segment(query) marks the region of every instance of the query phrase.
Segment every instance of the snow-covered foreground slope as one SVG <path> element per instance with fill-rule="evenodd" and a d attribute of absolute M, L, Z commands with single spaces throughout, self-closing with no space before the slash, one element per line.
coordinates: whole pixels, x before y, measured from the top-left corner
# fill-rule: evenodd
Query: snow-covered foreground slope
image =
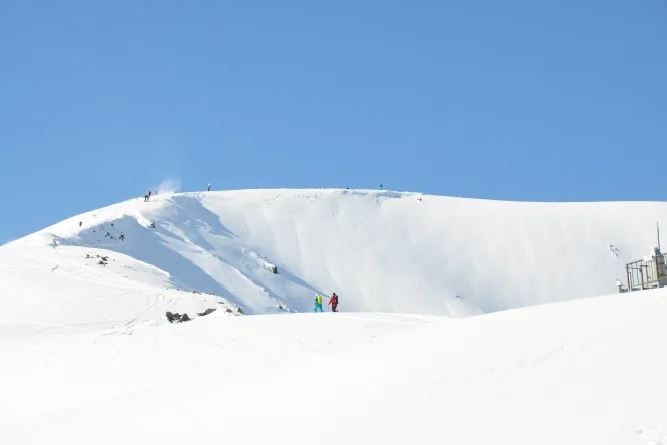
<path fill-rule="evenodd" d="M 570 444 L 658 444 L 667 442 L 667 359 L 665 355 L 667 292 L 660 290 L 552 304 L 461 319 L 439 317 L 350 313 L 268 315 L 251 317 L 225 317 L 220 311 L 181 325 L 137 326 L 122 333 L 114 331 L 21 335 L 16 332 L 0 331 L 0 357 L 4 357 L 0 382 L 0 424 L 6 443 L 101 444 L 138 443 L 331 444 Z"/>
<path fill-rule="evenodd" d="M 76 305 L 109 301 L 109 312 L 61 318 L 67 324 L 128 320 L 160 299 L 162 289 L 209 292 L 243 308 L 247 313 L 268 313 L 285 310 L 310 312 L 314 292 L 339 293 L 343 310 L 465 315 L 614 292 L 616 278 L 624 279 L 623 262 L 644 256 L 655 243 L 655 220 L 667 220 L 667 206 L 663 203 L 516 203 L 441 197 L 383 191 L 316 190 L 251 190 L 203 193 L 161 194 L 148 201 L 136 199 L 77 216 L 0 248 L 0 302 L 23 316 L 28 310 L 35 319 L 56 324 L 59 314 L 38 314 L 41 307 L 74 315 L 79 310 L 67 306 L 64 295 L 54 309 L 51 289 L 75 288 Z M 108 266 L 98 264 L 96 255 L 111 257 Z M 610 243 L 620 249 L 619 259 L 610 251 Z M 129 303 L 129 311 L 111 314 Z M 27 297 L 17 302 L 15 291 Z M 100 289 L 85 285 L 91 279 Z M 271 273 L 271 265 L 277 265 L 278 274 Z M 138 299 L 129 294 L 139 290 Z M 114 299 L 125 291 L 126 297 Z M 58 247 L 48 247 L 55 240 Z"/>

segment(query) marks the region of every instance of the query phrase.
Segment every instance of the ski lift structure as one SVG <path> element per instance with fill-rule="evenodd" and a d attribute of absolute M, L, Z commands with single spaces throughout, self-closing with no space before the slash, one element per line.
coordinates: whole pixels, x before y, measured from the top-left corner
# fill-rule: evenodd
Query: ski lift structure
<path fill-rule="evenodd" d="M 628 292 L 659 288 L 663 288 L 667 283 L 667 278 L 666 261 L 667 253 L 662 253 L 656 247 L 652 255 L 643 259 L 637 260 L 626 264 L 626 287 L 619 285 L 619 292 Z"/>
<path fill-rule="evenodd" d="M 626 286 L 619 282 L 617 284 L 620 293 L 631 292 L 665 287 L 667 284 L 667 253 L 661 252 L 659 226 L 657 226 L 658 242 L 658 246 L 653 249 L 650 255 L 641 259 L 626 263 Z"/>

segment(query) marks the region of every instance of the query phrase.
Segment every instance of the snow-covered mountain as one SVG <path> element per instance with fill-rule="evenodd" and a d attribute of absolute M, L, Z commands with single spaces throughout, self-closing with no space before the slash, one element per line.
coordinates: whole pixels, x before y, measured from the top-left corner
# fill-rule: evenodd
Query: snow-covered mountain
<path fill-rule="evenodd" d="M 386 191 L 320 190 L 257 190 L 154 195 L 148 203 L 139 198 L 76 216 L 0 248 L 0 273 L 4 284 L 43 303 L 55 288 L 78 287 L 97 308 L 104 300 L 112 306 L 129 305 L 138 311 L 147 308 L 146 299 L 155 303 L 162 293 L 177 289 L 217 295 L 248 313 L 310 310 L 314 293 L 339 293 L 343 310 L 466 315 L 615 292 L 616 279 L 624 279 L 624 261 L 645 256 L 656 243 L 655 224 L 657 219 L 667 220 L 667 206 L 663 203 L 521 203 L 452 198 Z M 100 287 L 97 291 L 84 285 L 89 279 L 115 288 Z M 621 251 L 618 257 L 610 249 L 610 244 Z M 98 257 L 108 257 L 107 265 L 101 264 Z M 132 304 L 138 294 L 141 304 Z"/>
<path fill-rule="evenodd" d="M 135 199 L 80 215 L 0 247 L 0 429 L 7 444 L 103 444 L 134 443 L 337 444 L 591 444 L 656 445 L 666 443 L 667 360 L 661 352 L 666 333 L 667 292 L 663 289 L 614 295 L 626 261 L 645 256 L 656 243 L 655 222 L 667 218 L 665 203 L 519 203 L 461 199 L 382 191 L 316 190 L 255 190 L 201 193 L 160 194 L 147 201 Z M 311 304 L 315 291 L 341 294 L 341 313 L 310 314 Z M 167 323 L 165 312 L 188 312 L 195 320 L 188 323 Z"/>

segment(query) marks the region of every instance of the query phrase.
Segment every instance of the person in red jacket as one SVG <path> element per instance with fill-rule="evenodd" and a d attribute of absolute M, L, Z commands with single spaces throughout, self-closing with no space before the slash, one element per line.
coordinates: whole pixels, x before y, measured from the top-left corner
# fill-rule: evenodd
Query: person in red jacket
<path fill-rule="evenodd" d="M 330 298 L 328 304 L 329 305 L 331 305 L 332 309 L 333 312 L 337 312 L 338 301 L 338 297 L 336 293 L 334 292 Z"/>

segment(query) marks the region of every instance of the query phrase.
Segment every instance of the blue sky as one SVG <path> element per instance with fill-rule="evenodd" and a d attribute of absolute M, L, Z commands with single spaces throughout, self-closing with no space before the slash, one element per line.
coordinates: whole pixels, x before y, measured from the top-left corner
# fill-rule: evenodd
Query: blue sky
<path fill-rule="evenodd" d="M 456 196 L 520 200 L 664 200 L 667 139 L 667 0 L 457 1 L 289 1 L 57 1 L 1 0 L 0 5 L 0 184 L 7 200 L 0 230 L 0 241 L 23 235 L 72 215 L 138 195 L 169 177 L 181 182 L 183 190 L 203 189 L 209 181 L 215 189 L 270 187 L 379 187 Z"/>

